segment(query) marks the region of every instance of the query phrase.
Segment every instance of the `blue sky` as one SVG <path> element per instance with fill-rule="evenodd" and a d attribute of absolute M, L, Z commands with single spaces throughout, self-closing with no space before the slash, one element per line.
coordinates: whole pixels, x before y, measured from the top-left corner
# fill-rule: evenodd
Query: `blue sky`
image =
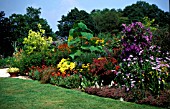
<path fill-rule="evenodd" d="M 111 8 L 120 9 L 118 8 L 123 9 L 127 6 L 137 2 L 138 0 L 0 0 L 0 11 L 5 11 L 5 13 L 7 17 L 14 13 L 19 14 L 25 14 L 26 12 L 26 8 L 29 6 L 31 6 L 35 8 L 41 8 L 41 17 L 47 20 L 50 26 L 53 29 L 54 33 L 57 29 L 57 21 L 59 21 L 60 20 L 62 15 L 66 15 L 69 11 L 75 7 L 76 7 L 80 10 L 84 10 L 89 13 L 94 9 L 102 9 L 106 8 L 113 9 Z M 139 0 L 141 1 L 145 1 L 149 3 L 150 4 L 155 4 L 161 9 L 164 11 L 169 11 L 169 0 Z"/>

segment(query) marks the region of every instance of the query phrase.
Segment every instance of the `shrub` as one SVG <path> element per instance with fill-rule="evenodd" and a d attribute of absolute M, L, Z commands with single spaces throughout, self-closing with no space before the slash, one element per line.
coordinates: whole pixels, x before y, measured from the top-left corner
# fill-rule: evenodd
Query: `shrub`
<path fill-rule="evenodd" d="M 139 89 L 133 89 L 128 92 L 126 92 L 125 87 L 121 88 L 111 87 L 113 88 L 105 87 L 100 88 L 92 87 L 87 87 L 86 89 L 85 87 L 85 92 L 91 94 L 103 97 L 111 98 L 116 99 L 124 98 L 122 99 L 129 102 L 135 102 L 141 104 L 147 104 L 151 105 L 156 106 L 167 108 L 169 108 L 170 100 L 170 91 L 168 90 L 160 91 L 160 95 L 158 96 L 153 95 L 148 91 L 146 91 L 144 92 L 146 96 L 147 97 L 143 98 L 143 92 Z"/>
<path fill-rule="evenodd" d="M 24 38 L 23 44 L 25 44 L 24 47 L 25 50 L 24 50 L 28 55 L 34 52 L 41 52 L 48 51 L 50 46 L 52 42 L 52 38 L 50 36 L 48 39 L 45 37 L 42 36 L 45 34 L 45 30 L 42 29 L 40 24 L 38 24 L 39 32 L 34 32 L 36 31 L 29 30 L 28 37 L 29 38 Z"/>
<path fill-rule="evenodd" d="M 67 75 L 63 77 L 60 73 L 53 73 L 51 74 L 50 83 L 51 83 L 55 85 L 67 88 L 79 88 L 80 84 L 80 78 L 78 74 L 75 74 L 71 75 L 67 74 Z"/>
<path fill-rule="evenodd" d="M 10 57 L 7 58 L 4 58 L 0 59 L 0 68 L 10 67 L 10 61 L 14 59 Z"/>

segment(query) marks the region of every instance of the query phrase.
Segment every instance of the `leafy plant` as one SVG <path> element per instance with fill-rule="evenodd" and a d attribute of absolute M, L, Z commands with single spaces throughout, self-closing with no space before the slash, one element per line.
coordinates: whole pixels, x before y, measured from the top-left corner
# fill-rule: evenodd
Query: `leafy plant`
<path fill-rule="evenodd" d="M 76 23 L 72 29 L 71 29 L 69 33 L 68 44 L 69 48 L 70 46 L 71 52 L 70 57 L 73 59 L 75 59 L 76 56 L 79 57 L 85 52 L 93 52 L 102 53 L 103 51 L 102 46 L 100 45 L 98 45 L 100 41 L 99 40 L 95 43 L 97 44 L 93 44 L 91 40 L 92 37 L 93 39 L 93 35 L 91 30 L 87 28 L 87 26 L 81 22 L 80 23 Z M 102 40 L 102 44 L 103 42 L 105 40 Z"/>
<path fill-rule="evenodd" d="M 61 74 L 60 76 L 60 73 L 52 73 L 50 79 L 50 83 L 55 84 L 53 85 L 61 86 L 67 88 L 79 88 L 80 84 L 80 78 L 78 74 L 68 75 L 64 76 L 64 78 Z"/>

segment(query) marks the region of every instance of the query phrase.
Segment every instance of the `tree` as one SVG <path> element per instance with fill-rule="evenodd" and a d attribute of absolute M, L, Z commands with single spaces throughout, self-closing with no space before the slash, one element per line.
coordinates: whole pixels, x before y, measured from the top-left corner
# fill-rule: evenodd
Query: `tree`
<path fill-rule="evenodd" d="M 91 29 L 95 28 L 93 26 L 93 22 L 91 17 L 87 12 L 83 10 L 79 10 L 76 8 L 72 9 L 65 17 L 64 15 L 62 16 L 60 21 L 57 21 L 60 23 L 57 25 L 59 30 L 57 31 L 56 32 L 57 36 L 65 37 L 69 35 L 69 30 L 73 27 L 74 23 L 81 21 L 87 25 L 87 27 L 89 27 Z"/>
<path fill-rule="evenodd" d="M 168 13 L 163 11 L 160 9 L 154 4 L 150 5 L 151 4 L 144 2 L 146 1 L 137 1 L 136 4 L 133 4 L 129 6 L 126 6 L 123 11 L 123 15 L 124 17 L 128 17 L 131 22 L 134 21 L 139 21 L 141 22 L 145 16 L 146 17 L 147 17 L 151 19 L 155 19 L 155 22 L 153 23 L 157 24 L 162 27 L 165 26 L 167 26 L 167 21 L 169 20 L 168 15 Z"/>
<path fill-rule="evenodd" d="M 0 55 L 4 56 L 2 57 L 8 57 L 6 56 L 12 55 L 12 54 L 14 50 L 13 51 L 12 41 L 13 39 L 11 31 L 11 26 L 10 21 L 9 19 L 5 17 L 5 15 L 4 11 L 1 11 L 0 14 Z"/>
<path fill-rule="evenodd" d="M 103 11 L 97 10 L 93 10 L 91 13 L 91 15 L 93 19 L 95 27 L 95 31 L 96 29 L 95 33 L 106 32 L 113 33 L 114 31 L 112 30 L 116 30 L 119 26 L 119 16 L 115 9 L 112 9 L 110 10 L 106 8 L 106 9 L 101 10 Z"/>

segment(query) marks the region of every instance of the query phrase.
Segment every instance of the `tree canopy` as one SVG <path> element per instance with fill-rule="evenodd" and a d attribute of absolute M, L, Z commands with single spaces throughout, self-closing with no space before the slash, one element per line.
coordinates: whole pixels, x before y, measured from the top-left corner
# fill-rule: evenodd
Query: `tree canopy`
<path fill-rule="evenodd" d="M 90 14 L 89 15 L 86 11 L 82 10 L 78 10 L 77 8 L 72 9 L 65 17 L 64 15 L 62 16 L 60 21 L 57 21 L 60 23 L 57 25 L 59 30 L 57 31 L 56 32 L 57 35 L 63 37 L 67 36 L 69 35 L 69 31 L 73 26 L 75 22 L 83 21 L 83 23 L 84 23 L 91 29 L 95 28 L 93 26 L 93 22 L 91 17 Z"/>

